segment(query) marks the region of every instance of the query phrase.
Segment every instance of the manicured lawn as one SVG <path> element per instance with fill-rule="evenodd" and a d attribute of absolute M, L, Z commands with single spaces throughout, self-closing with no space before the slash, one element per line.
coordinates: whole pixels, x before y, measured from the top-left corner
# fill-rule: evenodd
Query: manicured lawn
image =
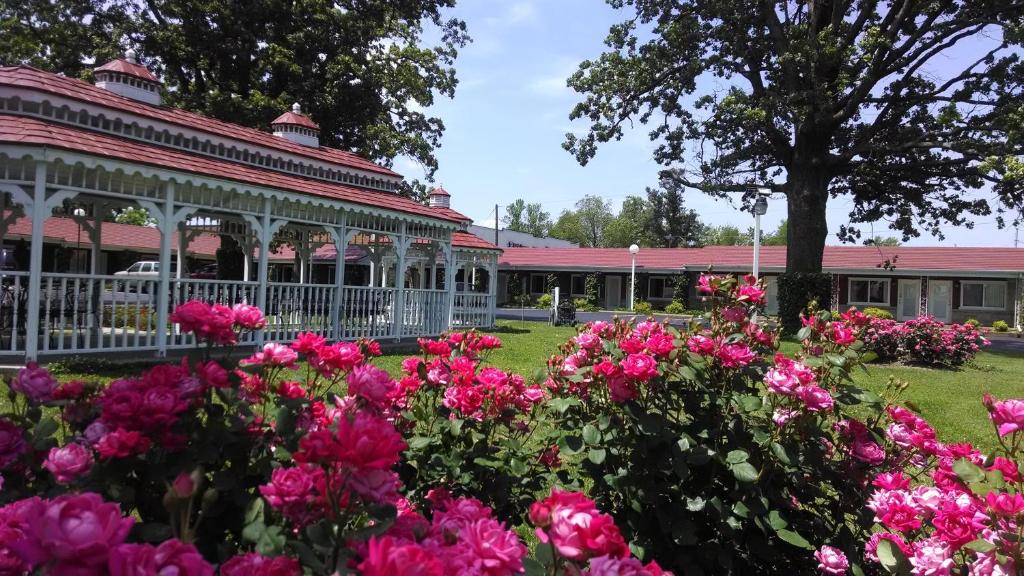
<path fill-rule="evenodd" d="M 859 372 L 855 377 L 859 385 L 881 392 L 891 375 L 911 385 L 902 399 L 913 404 L 937 429 L 940 439 L 946 442 L 973 442 L 983 449 L 993 449 L 995 441 L 986 413 L 980 402 L 982 394 L 988 392 L 997 398 L 1024 397 L 1024 355 L 986 352 L 979 355 L 973 365 L 957 370 L 937 370 L 897 365 L 871 365 L 867 373 Z M 504 347 L 489 354 L 487 361 L 498 368 L 522 374 L 529 379 L 546 366 L 547 357 L 557 352 L 557 347 L 575 334 L 575 329 L 566 327 L 552 327 L 540 322 L 499 321 L 498 329 L 492 332 L 501 338 Z M 399 372 L 401 362 L 410 352 L 395 352 L 378 359 L 377 364 L 395 374 Z M 109 380 L 120 375 L 116 369 L 96 375 L 78 374 L 60 374 L 62 381 L 75 378 Z M 795 343 L 785 342 L 783 352 L 792 353 L 798 348 Z"/>

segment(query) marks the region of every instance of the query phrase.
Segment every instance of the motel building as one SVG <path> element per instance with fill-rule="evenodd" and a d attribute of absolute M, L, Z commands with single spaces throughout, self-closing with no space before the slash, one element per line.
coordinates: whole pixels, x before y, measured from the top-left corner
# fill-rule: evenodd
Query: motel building
<path fill-rule="evenodd" d="M 999 319 L 1019 327 L 1024 271 L 1024 249 L 1006 248 L 827 246 L 824 253 L 823 271 L 831 275 L 831 309 L 843 311 L 853 306 L 860 308 L 873 307 L 888 310 L 899 321 L 927 314 L 947 323 L 977 319 L 984 327 Z M 632 259 L 627 248 L 504 248 L 498 263 L 498 303 L 507 304 L 515 291 L 535 298 L 546 291 L 548 275 L 555 275 L 562 294 L 574 298 L 584 298 L 587 275 L 598 275 L 599 305 L 611 310 L 628 308 Z M 660 309 L 673 300 L 674 276 L 686 275 L 688 307 L 701 309 L 701 300 L 695 289 L 698 275 L 710 269 L 716 273 L 750 274 L 753 252 L 751 246 L 718 246 L 699 248 L 641 248 L 636 257 L 636 297 Z M 760 274 L 765 283 L 767 295 L 766 313 L 778 313 L 778 275 L 785 271 L 786 247 L 770 246 L 760 248 Z"/>
<path fill-rule="evenodd" d="M 193 338 L 170 327 L 167 317 L 177 304 L 194 299 L 229 305 L 242 302 L 258 305 L 267 314 L 268 328 L 247 337 L 243 344 L 292 339 L 300 331 L 314 331 L 330 339 L 400 339 L 437 335 L 450 328 L 488 327 L 494 325 L 498 248 L 468 232 L 470 220 L 450 207 L 450 195 L 439 187 L 426 206 L 398 195 L 401 175 L 349 152 L 319 145 L 319 126 L 296 105 L 272 121 L 272 134 L 160 105 L 161 82 L 129 52 L 126 56 L 95 68 L 95 85 L 25 66 L 0 67 L 0 360 L 17 362 L 63 355 L 126 353 L 159 356 L 195 345 Z M 156 224 L 135 226 L 105 222 L 105 216 L 127 207 L 144 207 Z M 232 269 L 206 274 L 222 249 L 236 256 Z"/>

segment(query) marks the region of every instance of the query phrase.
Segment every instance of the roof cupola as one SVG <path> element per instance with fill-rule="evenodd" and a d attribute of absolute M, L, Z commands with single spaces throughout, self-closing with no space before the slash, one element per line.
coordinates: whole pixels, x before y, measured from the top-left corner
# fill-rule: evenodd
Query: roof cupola
<path fill-rule="evenodd" d="M 301 106 L 297 103 L 293 103 L 291 111 L 284 113 L 271 122 L 274 135 L 302 145 L 316 148 L 319 147 L 319 126 L 308 117 L 301 112 Z"/>
<path fill-rule="evenodd" d="M 130 49 L 125 52 L 125 57 L 113 60 L 94 69 L 96 80 L 96 86 L 125 97 L 138 101 L 157 106 L 161 104 L 161 94 L 162 82 L 143 65 L 138 62 L 136 52 Z"/>

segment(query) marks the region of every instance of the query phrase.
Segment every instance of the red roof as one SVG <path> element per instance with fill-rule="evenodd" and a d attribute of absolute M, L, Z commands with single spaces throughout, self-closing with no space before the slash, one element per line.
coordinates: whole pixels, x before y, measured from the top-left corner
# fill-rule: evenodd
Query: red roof
<path fill-rule="evenodd" d="M 279 172 L 240 165 L 226 161 L 124 139 L 25 117 L 0 115 L 0 142 L 9 142 L 48 146 L 208 176 L 385 209 L 431 218 L 460 222 L 458 218 L 430 208 L 412 200 L 392 193 L 361 189 L 324 181 L 308 179 Z"/>
<path fill-rule="evenodd" d="M 501 251 L 496 245 L 472 233 L 463 231 L 457 231 L 453 233 L 452 240 L 453 247 L 460 248 L 480 249 Z"/>
<path fill-rule="evenodd" d="M 150 72 L 145 66 L 119 58 L 111 61 L 94 69 L 95 72 L 105 71 L 116 72 L 143 79 L 148 81 L 160 83 L 159 79 Z"/>
<path fill-rule="evenodd" d="M 427 196 L 452 196 L 442 187 L 435 187 Z"/>
<path fill-rule="evenodd" d="M 396 177 L 401 176 L 387 168 L 378 165 L 351 152 L 325 147 L 315 148 L 298 144 L 262 131 L 217 120 L 175 108 L 154 106 L 123 97 L 83 81 L 53 74 L 24 65 L 12 67 L 0 67 L 0 85 L 30 88 L 93 104 L 150 118 L 214 135 L 240 140 L 248 143 L 284 151 L 293 154 L 389 176 Z"/>
<path fill-rule="evenodd" d="M 297 125 L 319 131 L 319 126 L 305 115 L 295 113 L 291 111 L 287 111 L 271 122 L 271 126 L 278 125 Z"/>
<path fill-rule="evenodd" d="M 429 208 L 435 213 L 438 214 L 447 219 L 460 221 L 463 222 L 472 222 L 472 219 L 449 207 L 434 206 Z"/>
<path fill-rule="evenodd" d="M 865 246 L 826 246 L 823 267 L 827 270 L 841 271 L 848 270 L 855 271 L 877 269 L 887 260 L 893 263 L 897 272 L 910 270 L 978 272 L 1024 272 L 1024 249 L 989 247 L 887 247 Z M 627 248 L 505 248 L 499 262 L 503 267 L 587 270 L 613 269 L 630 270 L 631 258 Z M 637 269 L 678 270 L 685 267 L 691 270 L 700 270 L 710 266 L 723 271 L 750 271 L 753 247 L 747 246 L 712 246 L 701 248 L 642 248 L 636 258 Z M 786 247 L 766 246 L 761 249 L 760 266 L 765 269 L 785 269 Z"/>

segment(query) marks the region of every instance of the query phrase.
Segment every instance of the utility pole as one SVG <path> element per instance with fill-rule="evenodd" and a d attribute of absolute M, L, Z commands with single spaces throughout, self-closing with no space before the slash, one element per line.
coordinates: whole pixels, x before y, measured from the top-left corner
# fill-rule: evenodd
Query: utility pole
<path fill-rule="evenodd" d="M 1015 225 L 1015 231 L 1014 248 L 1018 248 L 1019 246 L 1019 225 Z"/>
<path fill-rule="evenodd" d="M 495 203 L 494 215 L 495 214 L 494 240 L 494 243 L 497 248 L 499 244 L 499 205 Z"/>

